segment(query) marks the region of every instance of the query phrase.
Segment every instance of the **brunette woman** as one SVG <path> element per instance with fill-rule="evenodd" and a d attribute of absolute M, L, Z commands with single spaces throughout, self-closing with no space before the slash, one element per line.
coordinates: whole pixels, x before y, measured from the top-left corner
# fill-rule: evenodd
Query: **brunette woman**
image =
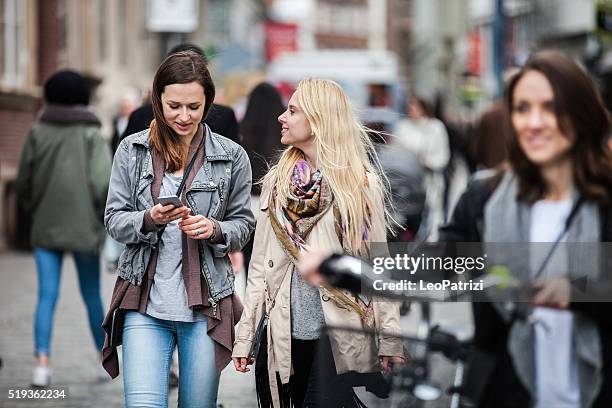
<path fill-rule="evenodd" d="M 254 221 L 250 208 L 251 170 L 246 153 L 239 145 L 220 135 L 211 132 L 207 125 L 201 123 L 212 105 L 215 88 L 204 60 L 193 51 L 174 53 L 162 62 L 154 78 L 152 96 L 154 119 L 149 129 L 126 138 L 119 145 L 114 161 L 105 217 L 106 228 L 112 238 L 127 245 L 120 258 L 117 281 L 104 327 L 107 332 L 104 365 L 113 378 L 118 375 L 116 343 L 122 343 L 126 406 L 168 406 L 168 378 L 173 349 L 177 345 L 179 353 L 179 406 L 215 407 L 220 372 L 229 361 L 233 336 L 233 327 L 242 309 L 233 292 L 233 275 L 227 252 L 240 250 L 252 232 Z M 158 199 L 162 196 L 178 196 L 179 203 L 163 205 Z M 122 336 L 115 335 L 121 329 Z"/>
<path fill-rule="evenodd" d="M 479 407 L 609 407 L 612 403 L 612 335 L 612 311 L 608 303 L 579 303 L 569 283 L 580 274 L 592 283 L 609 275 L 609 271 L 597 266 L 598 257 L 585 257 L 573 252 L 582 245 L 612 240 L 612 159 L 604 143 L 609 133 L 609 117 L 591 80 L 577 64 L 560 53 L 543 51 L 533 55 L 508 85 L 506 99 L 512 134 L 508 150 L 510 169 L 490 179 L 473 182 L 461 199 L 449 224 L 440 231 L 444 241 L 483 241 L 486 248 L 493 248 L 496 243 L 506 243 L 505 251 L 488 252 L 490 263 L 505 266 L 513 276 L 532 282 L 536 291 L 527 314 L 502 303 L 474 303 L 475 345 L 483 357 L 480 370 L 471 370 L 470 376 L 484 387 L 476 402 Z M 529 256 L 522 256 L 509 244 L 529 243 Z M 553 242 L 573 244 L 561 245 L 540 244 Z"/>

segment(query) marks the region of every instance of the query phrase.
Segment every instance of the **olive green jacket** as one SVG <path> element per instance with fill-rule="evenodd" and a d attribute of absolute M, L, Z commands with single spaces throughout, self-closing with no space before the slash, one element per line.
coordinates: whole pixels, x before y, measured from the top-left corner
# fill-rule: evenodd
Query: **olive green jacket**
<path fill-rule="evenodd" d="M 30 131 L 22 152 L 17 179 L 17 196 L 18 204 L 31 219 L 31 242 L 34 247 L 89 252 L 98 252 L 104 240 L 105 234 L 103 223 L 104 210 L 110 175 L 111 165 L 110 151 L 100 132 L 100 123 L 95 115 L 82 106 L 68 106 L 48 105 L 43 111 L 39 119 Z"/>

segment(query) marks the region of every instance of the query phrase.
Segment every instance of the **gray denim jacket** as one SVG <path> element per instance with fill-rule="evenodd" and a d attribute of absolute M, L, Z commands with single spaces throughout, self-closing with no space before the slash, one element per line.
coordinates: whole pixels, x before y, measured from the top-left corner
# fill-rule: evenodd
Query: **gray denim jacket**
<path fill-rule="evenodd" d="M 209 288 L 211 304 L 215 305 L 217 301 L 232 294 L 234 289 L 234 276 L 227 253 L 240 250 L 247 242 L 254 228 L 255 220 L 250 208 L 251 168 L 246 152 L 237 144 L 224 137 L 212 132 L 206 126 L 205 147 L 205 159 L 202 167 L 198 169 L 192 184 L 187 186 L 186 199 L 194 212 L 217 220 L 224 238 L 223 243 L 213 244 L 199 240 L 201 268 Z M 120 144 L 114 158 L 104 220 L 106 229 L 112 238 L 127 245 L 119 260 L 118 270 L 120 277 L 128 276 L 131 283 L 140 285 L 145 272 L 152 249 L 157 243 L 157 231 L 143 233 L 144 213 L 154 205 L 150 187 L 153 181 L 153 168 L 149 142 L 149 129 L 125 138 Z"/>

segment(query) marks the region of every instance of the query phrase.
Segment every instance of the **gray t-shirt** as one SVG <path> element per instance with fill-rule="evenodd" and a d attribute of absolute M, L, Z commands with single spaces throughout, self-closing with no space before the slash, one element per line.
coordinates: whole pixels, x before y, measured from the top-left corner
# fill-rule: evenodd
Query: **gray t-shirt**
<path fill-rule="evenodd" d="M 156 269 L 147 307 L 146 313 L 153 317 L 165 320 L 187 322 L 204 321 L 206 317 L 201 311 L 194 311 L 188 307 L 187 294 L 182 274 L 182 232 L 178 226 L 180 219 L 168 223 L 162 235 L 159 245 L 159 252 Z M 159 195 L 174 195 L 179 187 L 182 177 L 165 172 Z"/>
<path fill-rule="evenodd" d="M 296 268 L 294 268 L 291 283 L 291 332 L 292 338 L 303 340 L 314 340 L 320 338 L 320 332 L 325 323 L 319 289 L 310 285 L 303 280 Z"/>

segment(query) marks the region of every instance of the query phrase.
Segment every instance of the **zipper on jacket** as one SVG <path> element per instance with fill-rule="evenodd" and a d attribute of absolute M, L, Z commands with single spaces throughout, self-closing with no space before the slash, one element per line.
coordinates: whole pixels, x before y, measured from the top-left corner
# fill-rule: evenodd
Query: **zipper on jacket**
<path fill-rule="evenodd" d="M 136 248 L 130 260 L 130 265 L 133 271 L 134 269 L 134 264 L 133 264 L 135 259 L 138 254 L 139 250 L 140 249 Z"/>
<path fill-rule="evenodd" d="M 208 299 L 212 307 L 213 313 L 213 317 L 217 318 L 217 303 L 212 297 Z"/>
<path fill-rule="evenodd" d="M 213 294 L 215 293 L 215 288 L 212 281 L 212 278 L 209 276 L 210 272 L 207 273 L 207 268 L 205 262 L 201 262 L 201 271 L 203 274 L 206 282 L 208 286 L 209 294 Z M 198 240 L 198 253 L 200 260 L 204 259 L 203 254 L 202 244 L 200 240 Z M 213 313 L 216 318 L 216 310 L 217 302 L 214 300 L 212 295 L 209 299 L 210 302 L 213 307 Z"/>

